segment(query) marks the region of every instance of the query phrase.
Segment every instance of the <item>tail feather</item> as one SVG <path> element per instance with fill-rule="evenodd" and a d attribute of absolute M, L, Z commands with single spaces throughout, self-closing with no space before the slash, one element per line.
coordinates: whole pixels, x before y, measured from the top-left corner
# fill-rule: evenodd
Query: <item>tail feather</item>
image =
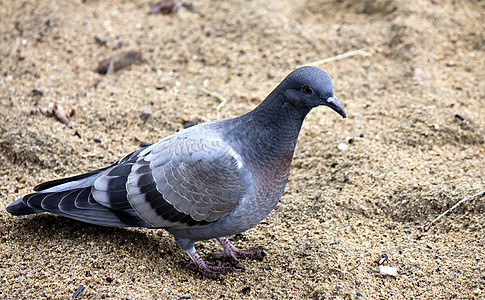
<path fill-rule="evenodd" d="M 112 167 L 113 166 L 109 166 L 104 168 L 92 171 L 87 173 L 74 176 L 46 182 L 40 184 L 34 187 L 33 190 L 38 192 L 39 191 L 44 191 L 48 189 L 55 188 L 65 184 L 80 183 L 86 181 L 85 179 L 91 179 L 87 181 L 90 181 L 95 180 L 98 176 L 95 175 L 101 175 L 103 171 L 104 171 Z"/>
<path fill-rule="evenodd" d="M 137 215 L 132 209 L 121 211 L 114 210 L 97 203 L 93 197 L 91 191 L 91 187 L 82 188 L 58 192 L 46 193 L 42 192 L 38 193 L 29 194 L 11 204 L 6 210 L 13 215 L 26 215 L 47 212 L 85 222 L 98 225 L 116 227 L 152 227 Z"/>
<path fill-rule="evenodd" d="M 48 212 L 93 224 L 118 227 L 154 227 L 143 220 L 133 209 L 127 198 L 127 194 L 125 186 L 128 175 L 134 162 L 137 158 L 138 153 L 144 149 L 140 149 L 121 159 L 111 166 L 84 174 L 47 182 L 37 185 L 34 189 L 35 193 L 29 194 L 11 204 L 6 210 L 13 215 L 24 215 Z M 94 186 L 97 179 L 105 175 L 106 179 L 99 181 L 110 186 L 102 195 L 109 198 L 108 205 L 97 201 L 92 192 L 96 190 Z"/>
<path fill-rule="evenodd" d="M 23 203 L 22 198 L 17 200 L 11 204 L 6 208 L 7 212 L 13 215 L 26 215 L 35 214 L 43 212 L 42 210 L 36 209 L 28 206 Z"/>

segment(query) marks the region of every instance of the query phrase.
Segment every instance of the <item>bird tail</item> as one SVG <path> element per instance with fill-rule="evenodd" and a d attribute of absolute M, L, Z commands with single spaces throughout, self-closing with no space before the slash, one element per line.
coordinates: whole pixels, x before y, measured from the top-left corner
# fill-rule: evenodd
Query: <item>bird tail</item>
<path fill-rule="evenodd" d="M 30 207 L 26 205 L 22 202 L 22 197 L 11 204 L 6 208 L 7 212 L 13 215 L 18 215 L 16 216 L 22 215 L 26 215 L 35 214 L 43 212 L 42 210 L 37 209 Z"/>
<path fill-rule="evenodd" d="M 109 208 L 103 206 L 96 202 L 93 197 L 91 191 L 91 187 L 86 187 L 82 188 L 77 188 L 69 190 L 50 192 L 38 192 L 26 195 L 17 200 L 7 207 L 7 212 L 16 215 L 26 215 L 47 212 L 85 222 L 105 226 L 125 227 L 129 225 L 120 221 L 116 214 Z"/>
<path fill-rule="evenodd" d="M 66 178 L 46 182 L 35 186 L 33 190 L 37 192 L 37 193 L 30 194 L 18 199 L 7 207 L 7 212 L 13 215 L 25 215 L 36 214 L 48 211 L 40 204 L 43 201 L 29 202 L 29 199 L 38 199 L 40 195 L 42 197 L 50 194 L 69 191 L 70 189 L 84 187 L 88 187 L 93 184 L 95 179 L 98 178 L 101 172 L 107 168 L 93 171 L 88 173 Z M 53 202 L 52 198 L 49 202 Z"/>
<path fill-rule="evenodd" d="M 24 196 L 17 200 L 7 207 L 7 211 L 13 215 L 26 215 L 47 212 L 85 222 L 98 225 L 120 227 L 153 227 L 137 215 L 127 199 L 127 195 L 124 185 L 128 175 L 131 166 L 141 150 L 138 150 L 115 163 L 114 165 L 87 173 L 67 178 L 46 182 L 39 185 L 34 188 L 35 192 Z M 104 205 L 95 199 L 93 193 L 93 186 L 96 180 L 110 171 L 120 172 L 119 176 L 120 178 L 119 183 L 121 190 L 115 190 L 111 191 L 116 199 L 116 205 Z"/>
<path fill-rule="evenodd" d="M 58 204 L 63 200 L 59 197 L 48 197 L 46 196 L 60 195 L 73 190 L 77 190 L 90 187 L 106 168 L 87 173 L 57 180 L 50 181 L 37 185 L 34 189 L 35 193 L 25 195 L 9 205 L 6 210 L 13 215 L 25 215 L 36 214 L 44 212 L 51 212 L 56 214 L 60 214 L 57 208 Z"/>

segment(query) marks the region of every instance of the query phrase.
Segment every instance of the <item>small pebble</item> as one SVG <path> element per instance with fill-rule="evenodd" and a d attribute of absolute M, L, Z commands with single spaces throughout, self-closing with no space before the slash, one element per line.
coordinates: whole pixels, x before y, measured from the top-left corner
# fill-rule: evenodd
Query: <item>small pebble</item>
<path fill-rule="evenodd" d="M 381 275 L 392 276 L 397 276 L 397 269 L 396 267 L 384 266 L 379 266 L 378 270 Z"/>
<path fill-rule="evenodd" d="M 251 289 L 251 287 L 249 286 L 244 287 L 241 291 L 243 293 L 249 293 Z"/>
<path fill-rule="evenodd" d="M 97 143 L 101 143 L 102 141 L 101 140 L 97 138 L 93 138 L 93 141 Z"/>
<path fill-rule="evenodd" d="M 104 39 L 97 35 L 96 34 L 94 38 L 97 43 L 101 45 L 106 45 L 107 41 L 108 40 Z"/>
<path fill-rule="evenodd" d="M 137 62 L 142 61 L 142 55 L 141 51 L 137 50 L 131 50 L 133 51 L 128 51 L 118 54 L 106 59 L 102 60 L 98 65 L 95 72 L 101 74 L 106 74 L 110 72 L 115 72 L 119 70 L 127 67 Z"/>
<path fill-rule="evenodd" d="M 379 264 L 380 265 L 384 263 L 384 262 L 388 260 L 388 255 L 386 254 L 382 254 L 375 262 Z"/>
<path fill-rule="evenodd" d="M 428 73 L 418 68 L 414 70 L 413 76 L 413 80 L 418 81 L 426 81 L 431 80 L 433 79 L 431 75 Z"/>
<path fill-rule="evenodd" d="M 183 5 L 184 7 L 184 1 L 163 0 L 151 5 L 148 14 L 171 14 L 177 12 Z"/>
<path fill-rule="evenodd" d="M 106 277 L 106 281 L 109 283 L 111 283 L 115 280 L 114 279 L 110 277 Z"/>
<path fill-rule="evenodd" d="M 197 125 L 197 124 L 202 121 L 198 118 L 195 119 L 190 121 L 184 121 L 183 123 L 184 129 L 186 129 L 193 126 Z"/>
<path fill-rule="evenodd" d="M 80 294 L 85 288 L 84 285 L 80 285 L 74 293 L 72 297 L 73 298 L 77 298 Z"/>
<path fill-rule="evenodd" d="M 140 117 L 145 123 L 152 115 L 152 111 L 148 108 L 144 108 L 141 113 L 140 116 Z"/>
<path fill-rule="evenodd" d="M 340 143 L 339 145 L 338 143 L 338 149 L 342 151 L 344 151 L 348 150 L 349 146 L 348 145 L 344 143 Z"/>
<path fill-rule="evenodd" d="M 31 92 L 33 96 L 41 96 L 43 95 L 43 91 L 41 90 L 35 89 L 34 88 Z"/>
<path fill-rule="evenodd" d="M 455 118 L 461 121 L 464 121 L 466 119 L 464 117 L 458 114 L 455 114 Z"/>
<path fill-rule="evenodd" d="M 166 86 L 156 86 L 156 88 L 155 86 L 156 90 L 162 90 L 166 89 Z"/>
<path fill-rule="evenodd" d="M 101 81 L 102 80 L 97 79 L 97 81 L 96 79 L 93 85 L 94 88 L 96 89 Z"/>
<path fill-rule="evenodd" d="M 146 142 L 140 142 L 139 145 L 141 147 L 146 147 L 152 145 L 152 143 Z"/>

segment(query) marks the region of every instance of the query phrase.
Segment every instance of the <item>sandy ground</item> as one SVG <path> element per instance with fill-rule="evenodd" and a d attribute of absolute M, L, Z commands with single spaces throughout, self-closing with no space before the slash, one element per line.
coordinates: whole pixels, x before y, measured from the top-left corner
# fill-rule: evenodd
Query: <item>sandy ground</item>
<path fill-rule="evenodd" d="M 171 15 L 148 15 L 150 1 L 1 1 L 0 11 L 0 298 L 61 299 L 72 297 L 78 287 L 85 286 L 78 299 L 296 298 L 377 299 L 485 299 L 485 198 L 468 201 L 425 233 L 422 226 L 465 196 L 485 190 L 485 40 L 484 33 L 485 3 L 481 1 L 370 0 L 312 1 L 193 1 L 194 12 L 184 8 Z M 296 66 L 364 48 L 355 55 L 317 65 L 333 76 L 335 93 L 349 116 L 344 120 L 327 108 L 317 108 L 309 114 L 301 132 L 287 189 L 277 208 L 257 227 L 231 239 L 240 247 L 265 245 L 268 255 L 263 261 L 242 261 L 247 271 L 230 274 L 219 280 L 206 279 L 178 264 L 188 259 L 165 231 L 103 228 L 49 215 L 11 217 L 4 207 L 42 182 L 99 168 L 138 148 L 139 141 L 152 142 L 183 128 L 183 120 L 206 120 L 239 115 L 255 107 Z M 141 50 L 143 62 L 106 76 L 93 72 L 100 60 L 127 50 Z M 73 114 L 68 126 L 46 115 L 46 107 L 53 101 Z M 387 254 L 381 265 L 398 267 L 397 277 L 381 276 L 376 259 Z M 196 245 L 203 258 L 220 246 L 209 240 Z M 96 35 L 107 41 L 104 45 L 95 42 Z"/>

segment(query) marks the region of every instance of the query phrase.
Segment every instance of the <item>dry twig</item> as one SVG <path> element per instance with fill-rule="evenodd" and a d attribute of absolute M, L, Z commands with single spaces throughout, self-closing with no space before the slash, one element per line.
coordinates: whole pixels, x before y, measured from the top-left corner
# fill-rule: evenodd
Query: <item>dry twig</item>
<path fill-rule="evenodd" d="M 370 52 L 366 51 L 371 47 L 365 47 L 363 48 L 346 52 L 345 53 L 319 60 L 303 65 L 306 66 L 316 66 L 320 65 L 339 60 L 349 57 L 359 55 L 370 55 Z"/>
<path fill-rule="evenodd" d="M 480 192 L 471 196 L 466 197 L 462 199 L 449 209 L 444 212 L 424 227 L 424 231 L 427 232 L 431 226 L 441 218 L 447 214 L 451 212 L 457 207 L 464 202 L 474 198 L 478 198 L 483 196 L 485 195 L 485 191 L 481 191 L 483 192 Z"/>
<path fill-rule="evenodd" d="M 221 101 L 217 106 L 216 108 L 218 112 L 227 102 L 227 99 L 222 96 L 219 94 L 213 91 L 208 90 L 204 88 L 200 88 L 201 91 L 211 96 L 216 98 Z"/>

